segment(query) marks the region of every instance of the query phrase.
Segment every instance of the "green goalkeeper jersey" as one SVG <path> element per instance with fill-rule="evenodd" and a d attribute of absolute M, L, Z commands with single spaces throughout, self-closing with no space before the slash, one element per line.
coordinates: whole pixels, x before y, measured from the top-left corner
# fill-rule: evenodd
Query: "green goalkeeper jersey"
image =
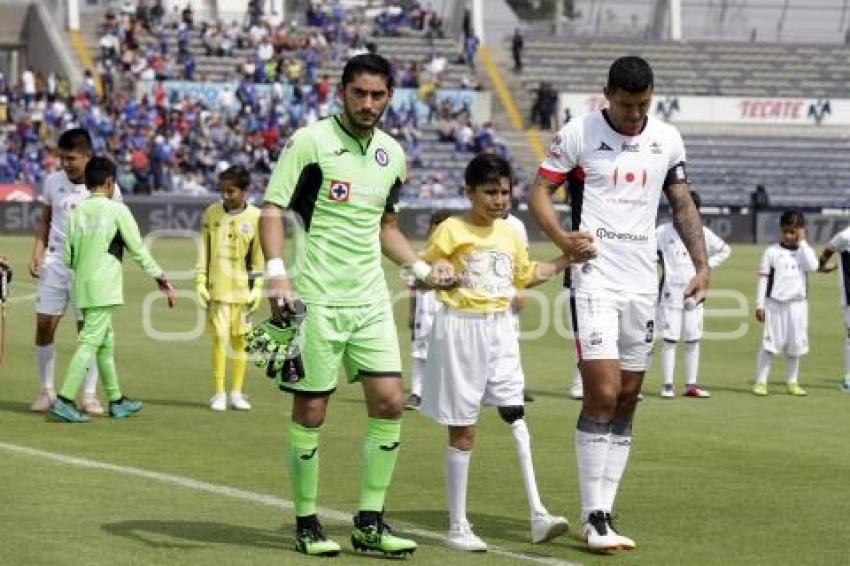
<path fill-rule="evenodd" d="M 76 207 L 67 219 L 64 262 L 74 273 L 72 293 L 73 300 L 79 309 L 123 304 L 123 279 L 121 261 L 125 247 L 131 257 L 147 275 L 155 279 L 164 273 L 144 246 L 138 227 L 128 207 L 122 203 L 108 199 L 103 193 L 94 193 Z"/>
<path fill-rule="evenodd" d="M 288 268 L 295 290 L 308 303 L 330 306 L 360 306 L 388 300 L 388 290 L 381 266 L 380 227 L 383 214 L 396 212 L 399 191 L 405 176 L 405 155 L 399 144 L 382 130 L 375 129 L 370 140 L 360 140 L 345 129 L 336 115 L 296 131 L 287 142 L 266 189 L 264 200 L 295 212 L 298 225 L 294 260 Z"/>

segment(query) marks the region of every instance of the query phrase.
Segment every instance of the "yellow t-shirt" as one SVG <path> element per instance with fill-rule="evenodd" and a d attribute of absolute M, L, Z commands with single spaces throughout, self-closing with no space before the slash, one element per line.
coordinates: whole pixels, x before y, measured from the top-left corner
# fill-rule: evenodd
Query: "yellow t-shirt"
<path fill-rule="evenodd" d="M 423 254 L 424 259 L 429 262 L 442 258 L 451 261 L 460 284 L 451 290 L 437 290 L 437 297 L 442 303 L 455 310 L 472 313 L 493 313 L 507 310 L 516 289 L 525 287 L 532 280 L 536 263 L 529 260 L 527 249 L 514 230 L 505 220 L 497 219 L 491 227 L 473 225 L 459 217 L 452 217 L 441 223 L 434 231 Z"/>
<path fill-rule="evenodd" d="M 260 209 L 249 204 L 240 212 L 232 214 L 225 211 L 222 203 L 218 202 L 209 206 L 203 215 L 201 235 L 202 239 L 201 251 L 197 268 L 197 282 L 205 284 L 210 293 L 211 300 L 229 303 L 249 303 L 251 287 L 259 282 L 262 273 L 264 261 L 260 244 L 259 229 Z"/>

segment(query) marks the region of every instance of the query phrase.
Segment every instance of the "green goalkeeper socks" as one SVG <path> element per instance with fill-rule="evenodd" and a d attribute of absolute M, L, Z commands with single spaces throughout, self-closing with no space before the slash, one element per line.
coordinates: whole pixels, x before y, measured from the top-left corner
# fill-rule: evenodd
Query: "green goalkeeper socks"
<path fill-rule="evenodd" d="M 363 464 L 360 506 L 360 511 L 383 511 L 385 495 L 393 473 L 398 454 L 400 442 L 401 421 L 375 418 L 369 418 L 363 448 Z"/>
<path fill-rule="evenodd" d="M 318 486 L 319 463 L 318 442 L 321 428 L 307 428 L 293 422 L 289 426 L 288 463 L 296 517 L 302 517 L 316 514 L 316 505 Z"/>

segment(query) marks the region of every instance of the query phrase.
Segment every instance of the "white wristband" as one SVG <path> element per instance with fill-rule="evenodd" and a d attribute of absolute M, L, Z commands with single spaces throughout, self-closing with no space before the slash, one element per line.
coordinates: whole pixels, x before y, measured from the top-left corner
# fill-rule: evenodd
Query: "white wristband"
<path fill-rule="evenodd" d="M 432 269 L 430 265 L 424 261 L 418 260 L 410 266 L 410 271 L 418 280 L 425 280 L 430 274 Z"/>
<path fill-rule="evenodd" d="M 278 258 L 267 260 L 265 270 L 265 278 L 286 277 L 286 271 L 284 263 L 282 259 Z"/>

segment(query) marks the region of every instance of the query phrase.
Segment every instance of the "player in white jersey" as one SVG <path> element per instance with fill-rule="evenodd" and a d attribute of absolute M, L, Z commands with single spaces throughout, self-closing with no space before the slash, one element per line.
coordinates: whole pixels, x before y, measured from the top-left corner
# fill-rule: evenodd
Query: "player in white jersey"
<path fill-rule="evenodd" d="M 821 253 L 818 270 L 823 273 L 828 273 L 840 267 L 839 275 L 840 287 L 840 301 L 843 309 L 845 330 L 844 353 L 844 378 L 841 385 L 843 391 L 850 393 L 850 226 L 841 231 L 833 237 Z M 839 254 L 839 266 L 827 265 L 831 257 L 835 253 Z"/>
<path fill-rule="evenodd" d="M 536 219 L 552 241 L 579 263 L 571 268 L 571 311 L 578 359 L 583 381 L 584 396 L 575 439 L 583 521 L 581 533 L 591 551 L 608 552 L 634 548 L 634 541 L 616 532 L 611 520 L 615 496 L 629 456 L 634 413 L 654 335 L 657 288 L 655 226 L 660 195 L 663 190 L 671 206 L 671 214 L 693 261 L 696 273 L 684 290 L 684 295 L 701 304 L 708 289 L 709 271 L 700 216 L 689 194 L 685 164 L 685 148 L 676 128 L 647 115 L 652 100 L 653 72 L 646 60 L 629 56 L 613 62 L 604 92 L 609 108 L 575 118 L 557 133 L 535 181 L 529 202 Z M 565 231 L 559 223 L 549 196 L 576 166 L 585 173 L 584 188 L 571 191 L 572 227 L 580 233 Z"/>
<path fill-rule="evenodd" d="M 36 231 L 29 269 L 31 275 L 39 279 L 36 306 L 36 327 L 35 346 L 41 386 L 41 391 L 31 407 L 34 412 L 45 412 L 56 398 L 54 386 L 55 349 L 54 340 L 56 329 L 70 301 L 70 296 L 72 273 L 63 263 L 66 217 L 89 193 L 84 184 L 84 169 L 92 155 L 92 142 L 88 131 L 82 128 L 74 128 L 64 132 L 58 139 L 59 156 L 62 169 L 48 175 L 44 182 L 42 216 Z M 82 407 L 90 415 L 102 415 L 104 411 L 95 394 L 98 377 L 96 368 L 93 363 L 85 379 Z M 82 322 L 81 315 L 77 312 L 78 330 Z M 117 187 L 113 199 L 121 200 Z"/>
<path fill-rule="evenodd" d="M 704 307 L 684 300 L 684 290 L 694 273 L 694 267 L 687 249 L 678 234 L 672 222 L 668 222 L 659 226 L 656 231 L 657 248 L 662 270 L 657 321 L 663 343 L 661 351 L 662 399 L 675 397 L 674 374 L 677 343 L 682 340 L 685 345 L 685 372 L 686 378 L 685 397 L 708 398 L 711 394 L 697 385 L 700 349 L 703 327 Z M 727 260 L 731 253 L 730 247 L 709 228 L 703 227 L 710 270 L 714 269 Z M 701 206 L 700 196 L 694 191 L 690 193 L 698 211 Z"/>
<path fill-rule="evenodd" d="M 422 379 L 425 363 L 428 356 L 428 336 L 431 329 L 438 304 L 435 291 L 417 284 L 415 277 L 411 277 L 407 284 L 410 294 L 409 314 L 408 318 L 412 341 L 411 346 L 411 391 L 405 402 L 405 410 L 418 410 L 421 404 L 422 388 Z M 428 237 L 438 225 L 451 215 L 449 211 L 439 210 L 432 213 L 429 222 Z"/>
<path fill-rule="evenodd" d="M 787 392 L 793 396 L 805 396 L 806 392 L 798 383 L 800 357 L 809 351 L 808 332 L 807 272 L 818 269 L 818 260 L 814 251 L 805 240 L 804 217 L 800 211 L 788 211 L 783 213 L 780 219 L 781 238 L 780 243 L 769 246 L 764 252 L 759 269 L 755 316 L 764 326 L 762 346 L 757 359 L 757 370 L 753 393 L 759 396 L 768 395 L 767 382 L 773 355 L 784 351 L 787 357 L 786 374 Z"/>

